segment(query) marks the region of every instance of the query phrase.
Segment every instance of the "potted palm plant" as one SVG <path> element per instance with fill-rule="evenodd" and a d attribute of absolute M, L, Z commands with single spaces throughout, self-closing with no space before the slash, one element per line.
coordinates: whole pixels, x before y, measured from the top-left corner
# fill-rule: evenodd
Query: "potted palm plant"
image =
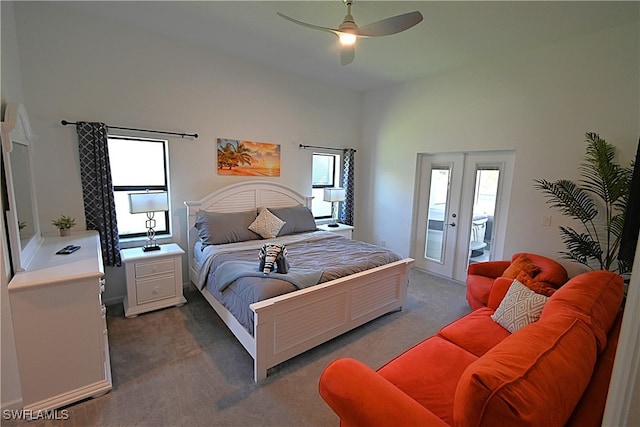
<path fill-rule="evenodd" d="M 617 150 L 614 145 L 608 143 L 596 133 L 587 132 L 585 141 L 587 145 L 584 163 L 579 166 L 581 178 L 577 183 L 566 179 L 562 179 L 552 182 L 542 179 L 535 179 L 535 188 L 542 191 L 547 199 L 547 203 L 558 210 L 563 214 L 580 222 L 583 230 L 579 231 L 571 227 L 559 226 L 562 239 L 568 251 L 560 252 L 563 258 L 572 260 L 590 267 L 624 273 L 630 271 L 630 264 L 618 261 L 617 257 L 620 245 L 625 213 L 630 193 L 630 187 L 633 168 L 633 161 L 630 167 L 622 167 L 615 160 Z"/>
<path fill-rule="evenodd" d="M 56 219 L 51 221 L 52 225 L 59 229 L 61 236 L 65 236 L 69 234 L 70 229 L 76 225 L 75 218 L 68 216 L 62 215 Z"/>

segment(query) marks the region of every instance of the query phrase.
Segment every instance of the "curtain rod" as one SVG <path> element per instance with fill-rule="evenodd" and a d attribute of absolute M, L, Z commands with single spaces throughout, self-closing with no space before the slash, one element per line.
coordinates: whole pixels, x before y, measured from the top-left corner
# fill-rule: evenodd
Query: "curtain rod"
<path fill-rule="evenodd" d="M 345 150 L 344 148 L 324 147 L 320 146 L 316 146 L 299 144 L 299 148 L 307 149 L 308 148 L 320 149 L 327 150 L 334 150 L 341 151 Z M 351 149 L 355 152 L 357 150 L 353 149 Z"/>
<path fill-rule="evenodd" d="M 120 127 L 106 125 L 107 128 L 123 130 L 137 131 L 149 133 L 158 133 L 172 135 L 177 135 L 183 137 L 187 136 L 195 138 L 199 138 L 197 133 L 190 134 L 186 133 L 181 133 L 166 131 L 155 130 L 143 129 L 134 128 Z M 64 125 L 74 125 L 76 126 L 80 123 L 74 122 L 70 122 L 62 119 L 61 124 Z"/>

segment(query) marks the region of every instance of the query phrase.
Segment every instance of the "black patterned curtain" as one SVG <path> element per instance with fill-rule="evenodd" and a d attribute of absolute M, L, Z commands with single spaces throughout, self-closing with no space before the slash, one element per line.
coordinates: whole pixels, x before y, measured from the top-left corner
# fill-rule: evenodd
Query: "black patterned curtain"
<path fill-rule="evenodd" d="M 101 246 L 104 264 L 110 266 L 121 266 L 118 228 L 117 224 L 113 189 L 108 152 L 107 133 L 107 126 L 103 123 L 96 123 L 78 122 L 77 127 L 79 142 L 79 155 L 86 224 L 88 230 L 97 230 L 100 235 Z"/>
<path fill-rule="evenodd" d="M 344 224 L 353 226 L 354 222 L 355 190 L 355 154 L 356 150 L 352 149 L 344 149 L 343 154 L 342 185 L 345 189 L 345 201 L 340 203 L 339 223 L 340 222 Z"/>

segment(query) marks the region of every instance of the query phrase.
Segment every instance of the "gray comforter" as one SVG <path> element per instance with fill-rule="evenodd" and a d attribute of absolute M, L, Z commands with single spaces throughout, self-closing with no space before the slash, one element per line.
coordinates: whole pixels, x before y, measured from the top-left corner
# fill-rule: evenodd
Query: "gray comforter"
<path fill-rule="evenodd" d="M 249 306 L 250 304 L 299 289 L 291 280 L 283 280 L 278 276 L 285 276 L 275 273 L 261 277 L 256 275 L 242 276 L 223 286 L 219 286 L 220 280 L 215 276 L 222 271 L 226 276 L 225 269 L 219 270 L 224 263 L 239 261 L 254 262 L 257 270 L 258 264 L 258 249 L 267 241 L 258 240 L 241 244 L 219 245 L 215 247 L 206 247 L 202 253 L 209 255 L 203 262 L 198 286 L 203 286 L 227 308 L 249 333 L 253 334 L 253 313 Z M 292 270 L 297 269 L 306 272 L 317 272 L 319 276 L 318 284 L 400 260 L 400 256 L 390 250 L 363 242 L 347 239 L 335 233 L 318 231 L 283 238 L 269 239 L 269 242 L 285 243 L 288 251 L 287 258 Z"/>

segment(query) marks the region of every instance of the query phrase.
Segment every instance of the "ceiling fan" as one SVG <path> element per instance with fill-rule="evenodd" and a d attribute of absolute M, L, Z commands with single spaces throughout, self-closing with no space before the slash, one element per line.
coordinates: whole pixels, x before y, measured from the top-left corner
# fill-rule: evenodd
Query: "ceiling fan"
<path fill-rule="evenodd" d="M 355 43 L 358 38 L 377 37 L 395 34 L 406 30 L 420 23 L 423 19 L 422 14 L 418 11 L 411 12 L 388 18 L 360 27 L 355 22 L 351 12 L 351 7 L 355 0 L 342 0 L 347 7 L 347 13 L 342 22 L 337 29 L 324 27 L 306 23 L 295 19 L 278 12 L 276 13 L 281 17 L 299 25 L 313 29 L 332 33 L 339 37 L 341 44 L 341 49 L 340 56 L 342 65 L 346 65 L 353 62 L 355 54 Z"/>

